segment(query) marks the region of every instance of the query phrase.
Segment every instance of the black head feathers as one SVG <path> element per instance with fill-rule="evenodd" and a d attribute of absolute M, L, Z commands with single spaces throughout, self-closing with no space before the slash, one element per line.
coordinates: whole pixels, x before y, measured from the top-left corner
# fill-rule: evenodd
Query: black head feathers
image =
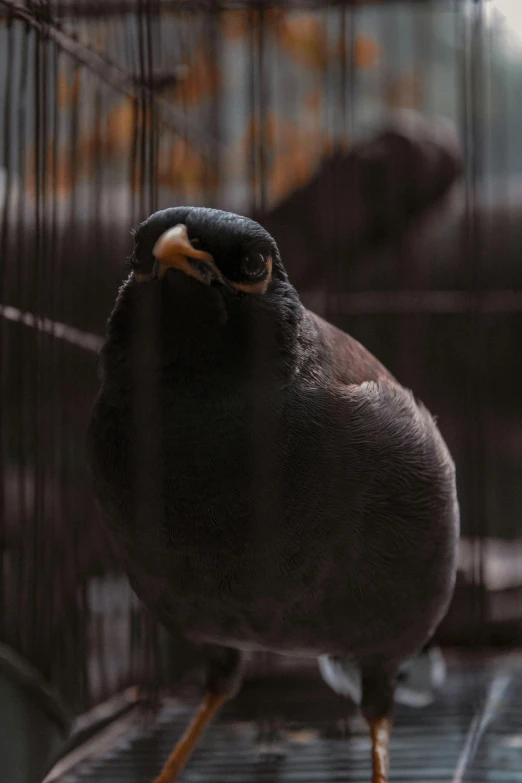
<path fill-rule="evenodd" d="M 227 280 L 240 285 L 249 285 L 254 284 L 268 274 L 276 280 L 287 282 L 287 276 L 281 261 L 277 244 L 270 234 L 259 224 L 249 218 L 220 210 L 198 207 L 175 207 L 156 212 L 141 224 L 135 232 L 135 247 L 131 259 L 133 271 L 143 275 L 152 274 L 154 267 L 155 259 L 153 251 L 157 241 L 165 232 L 179 224 L 186 226 L 189 241 L 195 249 L 204 251 L 213 257 L 215 265 Z"/>

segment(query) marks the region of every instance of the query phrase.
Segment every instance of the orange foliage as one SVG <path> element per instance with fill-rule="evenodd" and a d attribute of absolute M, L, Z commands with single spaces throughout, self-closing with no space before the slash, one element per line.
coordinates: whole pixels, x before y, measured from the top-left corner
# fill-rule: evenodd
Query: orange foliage
<path fill-rule="evenodd" d="M 306 183 L 313 173 L 321 157 L 321 150 L 314 144 L 310 149 L 307 144 L 301 142 L 292 149 L 279 154 L 274 161 L 269 179 L 270 197 L 276 201 L 280 201 L 292 191 Z"/>
<path fill-rule="evenodd" d="M 80 70 L 77 68 L 72 72 L 68 69 L 61 68 L 58 74 L 56 86 L 57 98 L 57 104 L 60 109 L 65 109 L 78 104 L 80 85 Z"/>
<path fill-rule="evenodd" d="M 209 188 L 215 188 L 218 184 L 218 175 L 216 169 L 197 149 L 190 141 L 184 138 L 175 138 L 169 151 L 161 151 L 159 158 L 158 182 L 160 186 L 170 187 L 190 193 L 208 192 Z"/>
<path fill-rule="evenodd" d="M 373 68 L 381 59 L 382 53 L 380 46 L 373 37 L 363 34 L 358 34 L 355 39 L 354 43 L 353 60 L 354 64 L 357 69 Z M 346 40 L 342 35 L 337 39 L 336 55 L 339 59 L 342 58 L 346 50 Z"/>
<path fill-rule="evenodd" d="M 311 14 L 307 14 L 294 18 L 283 18 L 278 27 L 278 37 L 285 53 L 295 62 L 299 65 L 317 70 L 323 69 L 327 64 L 329 57 L 325 25 Z"/>
<path fill-rule="evenodd" d="M 175 103 L 180 103 L 187 107 L 193 107 L 218 92 L 221 82 L 220 70 L 212 55 L 202 43 L 196 50 L 193 61 L 189 63 L 187 75 L 173 88 L 165 93 L 165 98 Z"/>
<path fill-rule="evenodd" d="M 220 21 L 222 32 L 225 38 L 232 40 L 238 39 L 246 35 L 249 29 L 250 21 L 249 11 L 243 10 L 228 10 L 230 11 L 225 11 L 220 14 Z"/>
<path fill-rule="evenodd" d="M 354 59 L 356 67 L 361 69 L 374 67 L 381 58 L 381 50 L 377 42 L 372 37 L 360 34 L 356 36 Z"/>
<path fill-rule="evenodd" d="M 118 151 L 125 152 L 130 148 L 135 131 L 136 111 L 136 106 L 135 101 L 131 98 L 125 97 L 107 114 L 105 128 L 100 131 L 100 145 L 104 152 L 111 154 Z"/>
<path fill-rule="evenodd" d="M 246 10 L 239 9 L 224 11 L 220 14 L 220 20 L 222 32 L 225 38 L 231 40 L 235 40 L 247 36 L 253 27 L 259 23 L 260 15 L 258 9 Z M 268 27 L 277 25 L 280 20 L 284 17 L 285 12 L 277 9 L 268 9 L 264 11 L 263 20 Z"/>
<path fill-rule="evenodd" d="M 274 112 L 267 115 L 263 128 L 263 138 L 266 146 L 265 151 L 266 174 L 269 197 L 277 202 L 308 180 L 325 154 L 332 146 L 331 140 L 315 126 L 313 121 L 303 123 L 281 119 Z M 260 129 L 258 120 L 254 119 L 249 122 L 244 135 L 236 145 L 230 150 L 228 171 L 231 176 L 237 176 L 247 172 L 252 149 L 260 142 Z M 251 177 L 251 186 L 256 188 L 258 173 Z M 310 101 L 315 111 L 318 99 L 314 96 Z"/>
<path fill-rule="evenodd" d="M 42 166 L 46 173 L 45 187 L 48 194 L 55 193 L 60 197 L 69 194 L 77 180 L 92 170 L 96 158 L 101 155 L 109 159 L 129 154 L 133 136 L 136 117 L 136 110 L 134 102 L 131 98 L 124 98 L 105 116 L 105 123 L 92 130 L 80 130 L 73 157 L 69 144 L 62 145 L 55 151 L 55 141 L 49 143 Z M 33 197 L 36 193 L 35 151 L 33 147 L 28 156 L 26 171 L 26 187 Z M 62 80 L 62 89 L 69 89 L 63 87 L 66 82 Z"/>
<path fill-rule="evenodd" d="M 74 184 L 74 179 L 71 167 L 71 160 L 68 150 L 62 150 L 57 152 L 55 163 L 55 152 L 53 144 L 49 145 L 46 153 L 45 160 L 42 164 L 42 170 L 46 171 L 45 184 L 45 193 L 46 197 L 53 195 L 63 198 L 69 194 Z M 31 196 L 35 197 L 37 193 L 36 162 L 34 147 L 29 153 L 25 171 L 25 187 L 27 191 Z M 75 172 L 76 177 L 79 172 Z"/>
<path fill-rule="evenodd" d="M 95 150 L 98 154 L 102 153 L 109 157 L 119 157 L 129 154 L 136 129 L 136 123 L 138 123 L 138 128 L 142 133 L 142 108 L 136 104 L 135 100 L 129 97 L 124 97 L 107 113 L 102 124 L 91 132 L 81 135 L 78 145 L 80 154 L 88 158 Z M 147 115 L 145 121 L 146 125 L 145 132 L 150 131 L 151 117 Z"/>

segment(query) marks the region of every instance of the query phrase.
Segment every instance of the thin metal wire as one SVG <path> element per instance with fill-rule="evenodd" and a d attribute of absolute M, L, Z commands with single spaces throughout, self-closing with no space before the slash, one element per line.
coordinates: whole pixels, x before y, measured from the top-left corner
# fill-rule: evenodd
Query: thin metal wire
<path fill-rule="evenodd" d="M 200 148 L 202 154 L 210 156 L 216 143 L 195 124 L 170 104 L 158 98 L 147 84 L 139 81 L 130 73 L 125 72 L 114 62 L 77 40 L 76 36 L 70 35 L 63 29 L 61 23 L 55 20 L 48 14 L 44 22 L 39 15 L 33 15 L 27 7 L 20 5 L 12 0 L 0 0 L 0 8 L 2 4 L 13 17 L 18 18 L 51 39 L 73 58 L 77 66 L 81 65 L 89 70 L 108 85 L 134 99 L 141 100 L 143 95 L 147 95 L 157 104 L 162 120 L 178 133 L 189 132 L 193 143 Z"/>
<path fill-rule="evenodd" d="M 463 30 L 461 67 L 462 77 L 461 99 L 463 110 L 463 133 L 466 161 L 465 192 L 464 249 L 463 260 L 468 292 L 473 295 L 467 317 L 469 361 L 467 380 L 467 424 L 466 429 L 467 471 L 469 484 L 468 511 L 475 535 L 475 558 L 473 577 L 476 588 L 475 610 L 477 622 L 487 620 L 484 586 L 484 538 L 486 534 L 485 469 L 484 401 L 481 377 L 481 366 L 483 335 L 482 321 L 475 305 L 481 286 L 481 262 L 480 249 L 482 238 L 479 220 L 478 190 L 482 180 L 483 138 L 482 116 L 483 108 L 483 0 L 470 0 L 462 19 Z"/>
<path fill-rule="evenodd" d="M 494 676 L 489 687 L 482 707 L 475 713 L 458 759 L 452 783 L 463 783 L 465 777 L 477 755 L 481 741 L 488 727 L 498 716 L 503 704 L 507 690 L 511 683 L 513 678 L 512 674 L 505 672 L 498 673 Z"/>
<path fill-rule="evenodd" d="M 7 21 L 8 39 L 5 53 L 5 67 L 1 68 L 4 74 L 4 82 L 2 88 L 5 103 L 12 104 L 12 97 L 15 86 L 12 74 L 13 50 L 15 43 L 12 33 L 12 18 Z M 0 481 L 0 586 L 5 585 L 7 576 L 6 572 L 5 555 L 8 543 L 7 538 L 5 487 L 4 481 Z M 0 242 L 0 258 L 6 258 L 7 253 L 10 211 L 10 194 L 11 190 L 10 167 L 5 166 L 5 194 L 1 219 Z M 7 407 L 7 393 L 3 383 L 0 387 L 0 459 L 3 464 L 7 450 L 7 445 L 5 439 L 4 412 Z M 10 116 L 8 112 L 4 112 L 3 121 L 3 156 L 5 161 L 11 160 L 11 147 Z M 0 329 L 0 362 L 3 366 L 6 362 L 7 336 L 4 330 Z M 0 264 L 0 302 L 5 298 L 5 264 Z M 5 616 L 6 611 L 4 590 L 0 588 L 0 616 Z"/>

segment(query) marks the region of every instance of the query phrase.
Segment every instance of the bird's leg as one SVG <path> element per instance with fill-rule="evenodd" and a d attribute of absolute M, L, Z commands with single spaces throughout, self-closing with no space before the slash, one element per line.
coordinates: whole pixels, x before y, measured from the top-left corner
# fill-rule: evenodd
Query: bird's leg
<path fill-rule="evenodd" d="M 372 783 L 387 783 L 390 765 L 390 743 L 394 702 L 394 693 L 397 676 L 398 668 L 390 665 L 362 666 L 362 712 L 370 727 L 372 746 L 372 766 L 373 770 Z"/>
<path fill-rule="evenodd" d="M 372 783 L 387 783 L 390 765 L 389 760 L 390 742 L 392 723 L 390 719 L 385 717 L 373 720 L 369 723 L 371 732 L 372 750 L 372 758 L 373 778 Z"/>
<path fill-rule="evenodd" d="M 206 727 L 227 698 L 227 694 L 221 694 L 208 692 L 188 728 L 167 761 L 160 775 L 155 779 L 154 783 L 172 783 L 178 780 L 180 774 L 190 757 Z"/>
<path fill-rule="evenodd" d="M 167 761 L 160 775 L 152 783 L 173 783 L 178 780 L 181 773 L 206 728 L 214 716 L 227 699 L 233 696 L 238 689 L 241 681 L 243 656 L 238 650 L 210 645 L 204 645 L 204 652 L 207 671 L 206 686 L 206 695 L 198 711 L 181 739 Z"/>

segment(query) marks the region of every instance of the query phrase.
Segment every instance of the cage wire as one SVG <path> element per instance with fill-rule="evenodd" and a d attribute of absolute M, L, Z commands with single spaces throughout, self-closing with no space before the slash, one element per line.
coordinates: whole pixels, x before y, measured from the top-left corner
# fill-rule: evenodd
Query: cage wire
<path fill-rule="evenodd" d="M 132 244 L 129 230 L 156 209 L 179 204 L 202 204 L 259 216 L 281 242 L 305 302 L 369 346 L 436 414 L 457 461 L 464 536 L 464 579 L 453 623 L 449 620 L 441 638 L 450 643 L 513 643 L 519 639 L 522 572 L 520 553 L 520 400 L 516 388 L 517 339 L 522 325 L 522 273 L 516 260 L 520 235 L 520 112 L 516 97 L 522 78 L 518 45 L 493 2 L 466 0 L 440 3 L 192 2 L 149 0 L 34 2 L 0 1 L 0 259 L 1 400 L 0 565 L 0 638 L 35 665 L 78 712 L 129 684 L 158 682 L 159 660 L 177 653 L 158 641 L 158 629 L 132 593 L 99 525 L 85 466 L 84 433 L 97 386 L 96 365 L 104 327 Z M 448 207 L 410 224 L 422 199 L 404 191 L 409 162 L 383 177 L 378 164 L 358 145 L 400 108 L 449 117 L 458 129 L 464 157 L 464 180 Z M 362 214 L 355 202 L 362 180 L 359 166 L 373 166 L 377 174 Z M 316 245 L 306 237 L 317 226 Z"/>

